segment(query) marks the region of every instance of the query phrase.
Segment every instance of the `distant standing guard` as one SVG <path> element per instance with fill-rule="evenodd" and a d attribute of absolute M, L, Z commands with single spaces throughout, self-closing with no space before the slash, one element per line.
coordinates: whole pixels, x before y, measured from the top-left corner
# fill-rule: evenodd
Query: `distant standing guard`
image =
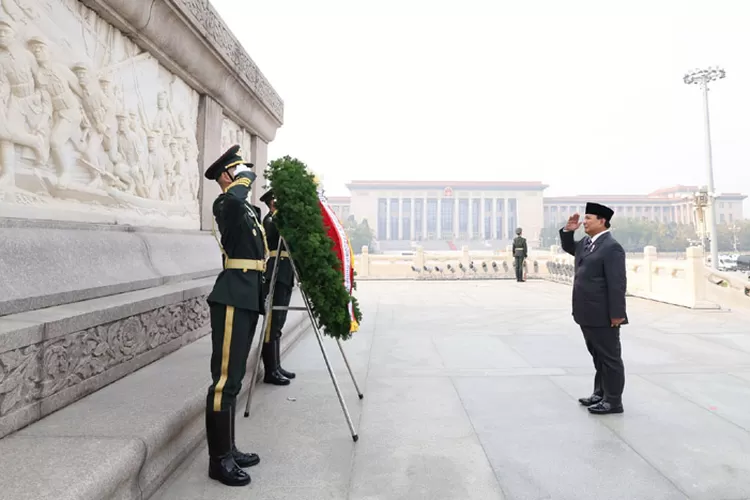
<path fill-rule="evenodd" d="M 241 469 L 259 464 L 258 454 L 240 452 L 235 445 L 235 427 L 236 401 L 246 369 L 246 364 L 259 316 L 264 313 L 263 277 L 268 250 L 263 227 L 259 220 L 260 209 L 247 201 L 256 174 L 250 170 L 254 166 L 242 158 L 239 145 L 234 145 L 206 170 L 205 178 L 217 181 L 223 191 L 213 203 L 213 213 L 221 234 L 219 244 L 222 254 L 223 267 L 207 300 L 210 306 L 212 337 L 211 373 L 212 381 L 207 393 L 206 425 L 209 454 L 209 477 L 229 486 L 242 486 L 251 483 L 250 475 Z"/>
<path fill-rule="evenodd" d="M 525 280 L 523 274 L 523 264 L 528 255 L 528 249 L 526 239 L 521 236 L 522 232 L 522 228 L 517 228 L 516 231 L 517 236 L 513 241 L 513 248 L 515 260 L 515 267 L 516 277 L 518 282 L 524 282 Z"/>
<path fill-rule="evenodd" d="M 579 241 L 574 241 L 574 233 L 581 225 L 579 213 L 572 215 L 565 226 L 559 231 L 563 250 L 575 257 L 575 269 L 572 298 L 572 313 L 574 320 L 580 327 L 595 367 L 594 389 L 591 396 L 578 399 L 581 404 L 588 407 L 588 411 L 594 414 L 623 413 L 622 397 L 625 381 L 624 366 L 621 355 L 620 326 L 628 323 L 626 311 L 626 294 L 627 284 L 625 251 L 609 232 L 610 223 L 614 210 L 596 203 L 587 203 L 583 224 L 587 236 Z"/>
<path fill-rule="evenodd" d="M 288 251 L 284 250 L 279 252 L 280 235 L 273 219 L 277 212 L 272 188 L 261 197 L 261 201 L 268 206 L 269 211 L 262 221 L 266 234 L 270 255 L 267 265 L 265 275 L 264 295 L 268 295 L 274 266 L 278 266 L 272 304 L 276 306 L 288 307 L 291 300 L 295 277 Z M 282 369 L 280 362 L 280 342 L 288 311 L 284 310 L 273 310 L 265 334 L 262 356 L 265 369 L 264 382 L 276 385 L 290 385 L 290 379 L 295 379 L 296 374 Z"/>

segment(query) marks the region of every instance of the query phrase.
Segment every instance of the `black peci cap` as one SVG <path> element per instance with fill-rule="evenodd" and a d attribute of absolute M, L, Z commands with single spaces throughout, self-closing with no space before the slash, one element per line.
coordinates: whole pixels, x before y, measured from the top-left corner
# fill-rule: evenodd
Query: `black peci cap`
<path fill-rule="evenodd" d="M 614 211 L 608 207 L 597 203 L 590 202 L 586 204 L 585 211 L 586 214 L 593 215 L 604 219 L 610 221 L 613 215 L 614 215 Z"/>

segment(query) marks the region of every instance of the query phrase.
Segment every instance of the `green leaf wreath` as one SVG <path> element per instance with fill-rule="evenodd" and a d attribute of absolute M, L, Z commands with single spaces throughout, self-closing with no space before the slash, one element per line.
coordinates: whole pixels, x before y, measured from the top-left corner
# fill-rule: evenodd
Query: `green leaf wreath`
<path fill-rule="evenodd" d="M 291 255 L 300 275 L 301 287 L 310 300 L 313 313 L 325 335 L 344 340 L 350 338 L 351 319 L 348 310 L 348 305 L 351 300 L 356 321 L 361 324 L 362 315 L 357 299 L 348 292 L 343 282 L 339 262 L 327 233 L 318 204 L 319 200 L 314 177 L 303 162 L 288 156 L 271 161 L 265 175 L 274 190 L 277 211 L 274 220 L 280 234 L 288 244 Z"/>

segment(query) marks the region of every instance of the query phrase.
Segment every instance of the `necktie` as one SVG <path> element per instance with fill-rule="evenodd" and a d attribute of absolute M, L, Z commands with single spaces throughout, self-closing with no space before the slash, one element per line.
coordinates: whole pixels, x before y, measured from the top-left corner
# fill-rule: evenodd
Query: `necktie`
<path fill-rule="evenodd" d="M 587 237 L 584 243 L 584 249 L 585 253 L 589 253 L 591 251 L 593 244 L 592 239 L 588 237 Z"/>

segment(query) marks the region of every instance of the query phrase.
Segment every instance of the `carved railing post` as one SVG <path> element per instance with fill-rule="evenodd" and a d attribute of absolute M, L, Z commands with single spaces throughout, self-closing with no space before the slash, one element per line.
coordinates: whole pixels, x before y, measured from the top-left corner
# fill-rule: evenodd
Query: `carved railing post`
<path fill-rule="evenodd" d="M 705 300 L 706 294 L 706 267 L 704 261 L 704 253 L 702 247 L 691 246 L 686 249 L 686 279 L 688 291 L 692 305 L 693 307 L 699 302 Z"/>
<path fill-rule="evenodd" d="M 414 257 L 414 266 L 419 269 L 423 268 L 425 264 L 425 259 L 424 250 L 422 246 L 418 246 L 416 249 L 416 253 Z"/>
<path fill-rule="evenodd" d="M 464 245 L 461 250 L 461 256 L 460 260 L 463 265 L 467 268 L 468 268 L 471 261 L 471 257 L 470 255 L 468 246 Z"/>
<path fill-rule="evenodd" d="M 644 257 L 644 270 L 646 275 L 646 279 L 645 284 L 646 289 L 645 291 L 649 293 L 653 292 L 653 280 L 655 263 L 658 258 L 657 249 L 653 246 L 646 246 L 643 251 Z"/>
<path fill-rule="evenodd" d="M 363 245 L 361 249 L 361 253 L 359 261 L 359 266 L 357 270 L 358 277 L 368 277 L 370 273 L 370 268 L 369 249 L 367 245 Z"/>

